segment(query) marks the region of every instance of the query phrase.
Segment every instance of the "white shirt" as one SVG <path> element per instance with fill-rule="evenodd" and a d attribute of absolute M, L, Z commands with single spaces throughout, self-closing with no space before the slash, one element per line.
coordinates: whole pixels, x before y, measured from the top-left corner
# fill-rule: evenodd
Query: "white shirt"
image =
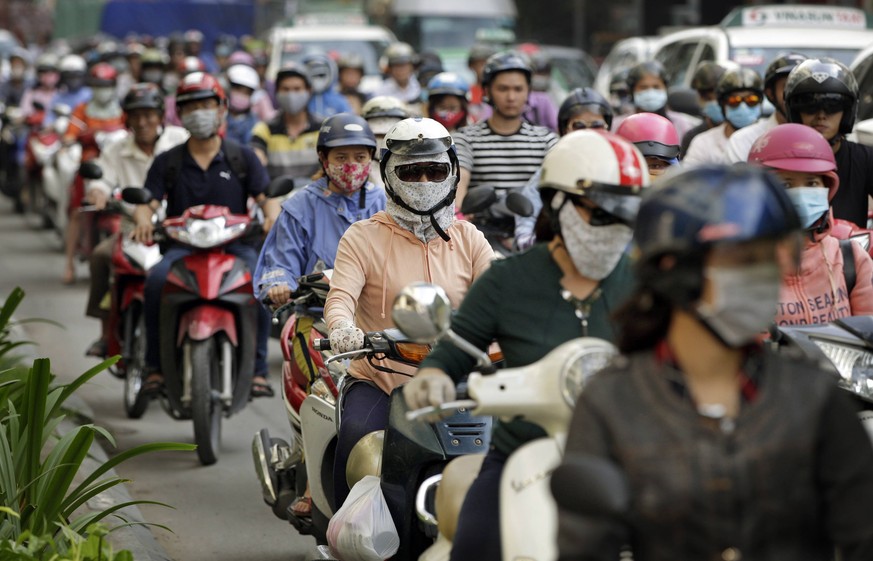
<path fill-rule="evenodd" d="M 726 125 L 723 123 L 699 134 L 693 138 L 682 161 L 683 166 L 692 166 L 706 164 L 725 164 L 729 163 L 727 157 L 726 150 L 729 138 L 725 134 Z"/>
<path fill-rule="evenodd" d="M 727 148 L 727 157 L 729 163 L 743 162 L 747 161 L 748 155 L 752 146 L 757 139 L 766 132 L 774 128 L 777 124 L 775 111 L 766 119 L 760 119 L 754 123 L 737 131 L 730 137 Z"/>

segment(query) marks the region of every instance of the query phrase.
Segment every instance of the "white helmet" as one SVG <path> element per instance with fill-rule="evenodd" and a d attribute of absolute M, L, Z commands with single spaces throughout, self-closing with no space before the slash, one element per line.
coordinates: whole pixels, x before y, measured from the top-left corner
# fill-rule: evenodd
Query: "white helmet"
<path fill-rule="evenodd" d="M 389 200 L 389 207 L 395 207 L 393 217 L 397 220 L 397 214 L 410 223 L 427 216 L 434 232 L 445 240 L 450 238 L 445 232 L 454 216 L 453 207 L 457 184 L 460 178 L 459 165 L 452 136 L 443 125 L 429 118 L 410 118 L 398 121 L 385 136 L 385 143 L 380 162 L 381 174 Z M 421 175 L 426 175 L 427 182 L 420 182 Z"/>
<path fill-rule="evenodd" d="M 84 73 L 87 69 L 87 64 L 83 57 L 73 54 L 69 54 L 62 57 L 58 65 L 59 72 L 79 72 Z"/>
<path fill-rule="evenodd" d="M 539 189 L 552 189 L 572 195 L 585 197 L 607 212 L 630 224 L 634 221 L 640 202 L 641 189 L 649 186 L 649 176 L 645 159 L 639 150 L 632 143 L 613 133 L 590 130 L 573 131 L 562 137 L 544 157 L 542 165 L 542 174 L 539 185 Z M 567 196 L 563 195 L 553 198 L 552 208 L 556 210 Z"/>
<path fill-rule="evenodd" d="M 256 91 L 260 86 L 260 80 L 257 71 L 253 68 L 247 65 L 241 64 L 236 64 L 229 67 L 226 72 L 228 80 L 231 85 L 236 85 L 246 87 Z"/>

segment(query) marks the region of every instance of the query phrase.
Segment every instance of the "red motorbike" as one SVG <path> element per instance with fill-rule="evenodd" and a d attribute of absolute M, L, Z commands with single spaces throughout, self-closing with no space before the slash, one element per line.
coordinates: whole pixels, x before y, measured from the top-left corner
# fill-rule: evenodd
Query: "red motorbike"
<path fill-rule="evenodd" d="M 161 402 L 172 417 L 179 420 L 192 420 L 199 459 L 203 465 L 215 464 L 219 455 L 222 418 L 240 411 L 249 400 L 256 350 L 258 303 L 253 294 L 252 274 L 243 260 L 224 251 L 225 247 L 235 241 L 262 235 L 261 222 L 247 215 L 232 214 L 226 206 L 198 205 L 185 211 L 182 216 L 164 220 L 156 233 L 194 249 L 193 253 L 177 261 L 171 269 L 161 298 L 160 321 L 160 359 L 165 385 L 165 395 Z M 152 197 L 146 189 L 124 189 L 123 200 L 133 204 L 146 204 Z M 280 196 L 285 185 L 273 183 L 267 192 L 272 196 Z"/>
<path fill-rule="evenodd" d="M 61 140 L 69 120 L 70 109 L 66 106 L 58 106 L 54 111 L 57 119 L 52 127 L 43 127 L 46 111 L 42 104 L 34 104 L 35 111 L 28 116 L 25 121 L 28 128 L 28 134 L 25 146 L 25 177 L 27 196 L 27 210 L 39 216 L 43 228 L 51 228 L 56 219 L 57 211 L 46 191 L 45 181 L 48 174 L 48 181 L 56 180 L 55 157 L 62 145 Z"/>

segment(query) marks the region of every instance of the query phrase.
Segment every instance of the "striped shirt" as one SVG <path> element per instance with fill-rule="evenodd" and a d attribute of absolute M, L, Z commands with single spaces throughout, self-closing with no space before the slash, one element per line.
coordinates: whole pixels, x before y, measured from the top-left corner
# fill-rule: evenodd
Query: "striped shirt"
<path fill-rule="evenodd" d="M 308 178 L 321 168 L 316 150 L 317 139 L 320 126 L 319 122 L 311 118 L 306 129 L 295 138 L 289 137 L 284 121 L 284 114 L 279 113 L 269 122 L 258 122 L 252 130 L 251 146 L 261 149 L 267 155 L 267 170 L 271 179 L 283 175 L 288 175 L 295 178 Z"/>
<path fill-rule="evenodd" d="M 492 131 L 487 120 L 460 129 L 454 136 L 457 148 L 460 166 L 471 173 L 470 187 L 489 183 L 498 189 L 521 189 L 539 168 L 546 153 L 558 140 L 557 135 L 545 127 L 533 125 L 523 121 L 519 130 L 512 135 L 501 135 Z"/>

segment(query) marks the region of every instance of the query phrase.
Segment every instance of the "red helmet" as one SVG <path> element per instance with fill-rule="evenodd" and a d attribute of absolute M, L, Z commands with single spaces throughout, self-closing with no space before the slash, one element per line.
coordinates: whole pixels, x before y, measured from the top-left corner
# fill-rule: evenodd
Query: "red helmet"
<path fill-rule="evenodd" d="M 216 78 L 209 74 L 204 72 L 192 72 L 183 77 L 176 91 L 176 105 L 179 106 L 188 102 L 203 99 L 215 98 L 222 105 L 226 103 L 226 96 L 222 87 Z"/>
<path fill-rule="evenodd" d="M 760 136 L 751 147 L 748 157 L 748 161 L 779 170 L 804 172 L 821 175 L 825 185 L 829 190 L 829 199 L 833 198 L 839 186 L 839 179 L 835 171 L 837 167 L 832 149 L 827 140 L 816 130 L 808 126 L 794 123 L 785 123 L 777 126 Z"/>
<path fill-rule="evenodd" d="M 635 144 L 644 156 L 652 156 L 667 160 L 673 160 L 679 156 L 680 148 L 680 141 L 676 128 L 670 120 L 658 114 L 645 112 L 631 115 L 624 119 L 616 131 L 618 135 Z"/>
<path fill-rule="evenodd" d="M 86 81 L 87 85 L 91 87 L 113 87 L 116 85 L 118 73 L 116 69 L 108 63 L 102 62 L 94 65 L 90 68 Z"/>

